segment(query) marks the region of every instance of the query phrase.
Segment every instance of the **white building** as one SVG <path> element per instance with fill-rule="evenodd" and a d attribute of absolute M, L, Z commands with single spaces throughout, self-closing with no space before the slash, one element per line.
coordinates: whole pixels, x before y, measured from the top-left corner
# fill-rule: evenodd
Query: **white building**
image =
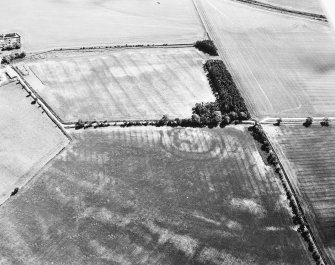
<path fill-rule="evenodd" d="M 10 33 L 6 34 L 0 34 L 0 48 L 20 48 L 21 46 L 21 38 L 19 34 L 15 33 Z"/>

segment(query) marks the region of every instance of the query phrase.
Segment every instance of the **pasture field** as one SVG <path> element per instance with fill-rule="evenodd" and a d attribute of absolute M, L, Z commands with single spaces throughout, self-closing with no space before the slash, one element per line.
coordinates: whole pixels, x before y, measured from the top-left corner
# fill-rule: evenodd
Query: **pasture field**
<path fill-rule="evenodd" d="M 331 260 L 331 264 L 335 264 L 335 177 L 334 168 L 335 146 L 334 141 L 335 133 L 335 129 L 331 127 L 321 127 L 318 123 L 309 128 L 301 126 L 288 125 L 277 127 L 267 125 L 263 127 L 269 136 L 289 177 L 303 200 L 301 200 L 303 207 L 307 210 L 309 217 L 312 221 L 311 224 L 315 227 L 314 232 L 318 232 L 320 239 L 325 250 Z"/>
<path fill-rule="evenodd" d="M 88 46 L 161 43 L 192 43 L 199 39 L 204 38 L 205 34 L 191 0 L 162 0 L 158 1 L 146 0 L 84 0 L 80 1 L 76 0 L 57 1 L 51 0 L 22 0 L 10 1 L 0 0 L 0 6 L 4 7 L 6 12 L 2 13 L 0 17 L 0 28 L 2 32 L 18 32 L 21 36 L 24 50 L 31 52 L 61 48 L 67 48 Z"/>
<path fill-rule="evenodd" d="M 254 118 L 277 117 L 335 116 L 335 67 L 334 63 L 335 53 L 335 35 L 328 24 L 297 17 L 285 15 L 251 7 L 247 5 L 227 0 L 196 0 L 200 11 L 207 22 L 209 31 L 219 51 L 220 55 L 227 65 L 236 83 L 247 103 L 249 110 Z"/>
<path fill-rule="evenodd" d="M 264 164 L 254 141 L 244 126 L 236 126 L 223 129 L 161 128 L 148 127 L 136 128 L 112 128 L 73 132 L 74 142 L 56 158 L 20 194 L 0 208 L 0 260 L 7 264 L 19 264 L 24 260 L 26 264 L 165 264 L 249 264 L 312 264 L 301 240 L 292 223 L 286 198 L 280 184 L 271 167 Z"/>
<path fill-rule="evenodd" d="M 159 119 L 165 114 L 169 114 L 173 118 L 190 118 L 195 103 L 213 101 L 215 99 L 203 70 L 202 66 L 208 56 L 191 47 L 183 48 L 155 48 L 133 49 L 120 49 L 106 52 L 86 52 L 58 53 L 47 55 L 45 59 L 33 60 L 27 64 L 32 73 L 24 77 L 37 92 L 56 113 L 63 122 L 75 122 L 79 119 L 88 120 L 128 120 Z"/>
<path fill-rule="evenodd" d="M 321 0 L 306 0 L 302 1 L 292 0 L 259 0 L 259 2 L 261 2 L 288 9 L 294 10 L 311 13 L 318 14 L 323 14 L 324 12 L 322 8 Z"/>
<path fill-rule="evenodd" d="M 40 169 L 64 147 L 69 142 L 67 138 L 49 119 L 36 105 L 31 105 L 31 98 L 26 98 L 27 92 L 14 82 L 10 83 L 0 87 L 0 119 L 1 123 L 0 130 L 0 198 L 0 203 L 7 199 L 15 187 L 21 187 Z"/>

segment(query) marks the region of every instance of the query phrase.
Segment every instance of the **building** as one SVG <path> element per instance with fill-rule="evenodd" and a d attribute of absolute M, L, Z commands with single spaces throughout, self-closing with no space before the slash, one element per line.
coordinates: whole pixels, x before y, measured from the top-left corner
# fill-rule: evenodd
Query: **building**
<path fill-rule="evenodd" d="M 19 34 L 15 33 L 10 33 L 6 34 L 0 34 L 0 49 L 6 48 L 13 49 L 20 48 L 21 46 L 21 38 Z"/>

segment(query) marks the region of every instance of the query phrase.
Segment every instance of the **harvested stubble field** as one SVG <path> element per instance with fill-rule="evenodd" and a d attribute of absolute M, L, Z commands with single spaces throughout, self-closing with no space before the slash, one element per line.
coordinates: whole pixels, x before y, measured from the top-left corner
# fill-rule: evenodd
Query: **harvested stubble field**
<path fill-rule="evenodd" d="M 311 21 L 307 19 L 271 12 L 235 2 L 226 0 L 197 0 L 199 8 L 207 22 L 209 30 L 218 48 L 219 53 L 227 65 L 233 77 L 246 101 L 252 116 L 260 118 L 265 117 L 304 117 L 308 115 L 317 116 L 335 116 L 335 67 L 334 63 L 335 53 L 335 38 L 330 26 L 324 23 Z"/>
<path fill-rule="evenodd" d="M 245 127 L 238 126 L 221 129 L 173 129 L 148 127 L 136 128 L 111 128 L 73 133 L 74 142 L 46 168 L 23 192 L 0 209 L 0 260 L 7 264 L 40 264 L 181 264 L 311 264 L 297 232 L 293 230 L 287 202 L 279 181 L 270 167 L 264 164 L 255 143 Z"/>
<path fill-rule="evenodd" d="M 0 203 L 7 199 L 15 187 L 19 187 L 23 185 L 68 143 L 68 139 L 49 119 L 36 105 L 31 105 L 31 98 L 26 98 L 27 92 L 14 82 L 0 87 L 0 119 L 1 123 L 0 130 L 0 188 Z"/>
<path fill-rule="evenodd" d="M 48 50 L 58 48 L 92 46 L 117 44 L 178 43 L 192 43 L 199 39 L 203 38 L 205 33 L 198 18 L 191 0 L 162 0 L 158 1 L 146 0 L 84 0 L 80 1 L 76 0 L 57 1 L 51 0 L 20 0 L 10 1 L 0 0 L 0 4 L 3 8 L 0 18 L 0 29 L 10 32 L 17 32 L 23 36 L 23 46 L 26 51 L 33 51 Z"/>
<path fill-rule="evenodd" d="M 191 47 L 183 48 L 154 48 L 132 49 L 120 49 L 112 51 L 95 53 L 87 52 L 57 53 L 40 60 L 36 60 L 28 63 L 31 73 L 25 78 L 37 92 L 57 114 L 63 122 L 75 122 L 79 119 L 88 120 L 129 120 L 160 119 L 164 114 L 168 114 L 172 118 L 190 118 L 195 103 L 211 101 L 215 99 L 202 68 L 207 56 Z M 56 57 L 64 53 L 64 57 Z"/>
<path fill-rule="evenodd" d="M 257 0 L 260 2 L 270 4 L 276 6 L 281 7 L 292 10 L 296 10 L 299 11 L 312 13 L 317 14 L 322 14 L 324 13 L 322 8 L 321 1 L 319 0 L 305 0 L 301 1 L 297 0 Z"/>
<path fill-rule="evenodd" d="M 264 127 L 272 142 L 293 184 L 303 200 L 301 200 L 303 206 L 307 211 L 309 217 L 312 221 L 311 223 L 315 229 L 313 231 L 318 233 L 325 250 L 332 262 L 331 264 L 335 264 L 335 175 L 334 171 L 335 167 L 334 159 L 335 155 L 335 146 L 334 141 L 335 133 L 335 129 L 331 127 L 321 127 L 318 123 L 309 128 L 301 126 L 288 125 L 284 126 L 276 127 L 269 125 L 264 126 Z"/>

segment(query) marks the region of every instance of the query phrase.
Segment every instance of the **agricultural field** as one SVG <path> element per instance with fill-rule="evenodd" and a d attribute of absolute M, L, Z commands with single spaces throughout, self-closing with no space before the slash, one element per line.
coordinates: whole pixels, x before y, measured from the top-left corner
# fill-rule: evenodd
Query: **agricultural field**
<path fill-rule="evenodd" d="M 4 202 L 9 196 L 15 187 L 21 187 L 69 142 L 67 137 L 51 122 L 47 116 L 42 114 L 42 110 L 31 104 L 31 98 L 26 98 L 27 92 L 14 82 L 10 83 L 0 87 L 0 122 L 1 120 L 0 133 L 1 142 L 0 149 L 0 204 Z"/>
<path fill-rule="evenodd" d="M 209 31 L 217 46 L 221 57 L 227 65 L 248 106 L 249 110 L 254 118 L 276 117 L 280 116 L 285 117 L 328 116 L 335 116 L 335 67 L 334 63 L 335 53 L 335 35 L 328 24 L 297 17 L 267 11 L 236 2 L 224 0 L 197 0 L 196 2 L 203 16 L 207 22 Z"/>
<path fill-rule="evenodd" d="M 335 177 L 334 168 L 335 146 L 334 141 L 335 133 L 335 129 L 331 127 L 320 127 L 320 124 L 316 124 L 309 128 L 301 126 L 285 125 L 279 127 L 269 126 L 264 126 L 265 130 L 269 136 L 291 180 L 302 199 L 300 201 L 306 210 L 314 228 L 312 232 L 318 232 L 320 239 L 325 250 L 331 260 L 331 264 L 335 264 Z"/>
<path fill-rule="evenodd" d="M 111 128 L 73 132 L 74 142 L 57 157 L 20 193 L 0 208 L 0 263 L 7 264 L 63 264 L 205 264 L 304 264 L 313 264 L 292 222 L 287 201 L 279 180 L 270 166 L 264 164 L 256 145 L 246 128 L 240 125 L 223 129 L 161 128 L 148 127 L 136 128 Z"/>
<path fill-rule="evenodd" d="M 318 14 L 324 14 L 324 12 L 322 8 L 321 0 L 306 0 L 302 1 L 292 0 L 259 0 L 259 2 L 270 4 L 275 6 L 282 7 L 287 9 L 294 10 L 311 13 Z"/>
<path fill-rule="evenodd" d="M 195 103 L 214 101 L 215 99 L 202 67 L 208 56 L 191 47 L 184 48 L 154 48 L 132 49 L 120 49 L 102 52 L 77 52 L 48 54 L 46 58 L 31 61 L 27 64 L 30 74 L 24 77 L 36 91 L 57 114 L 63 122 L 75 122 L 79 119 L 88 120 L 129 120 L 160 119 L 164 114 L 168 114 L 172 118 L 190 118 Z"/>
<path fill-rule="evenodd" d="M 44 0 L 22 0 L 10 1 L 0 0 L 0 6 L 4 7 L 6 12 L 2 12 L 0 19 L 0 29 L 9 32 L 17 32 L 22 36 L 23 48 L 29 52 L 33 52 L 58 48 L 67 48 L 89 46 L 160 43 L 192 43 L 199 39 L 204 38 L 205 34 L 191 0 L 162 0 L 158 1 L 146 0 L 98 0 L 68 0 L 64 1 Z"/>

